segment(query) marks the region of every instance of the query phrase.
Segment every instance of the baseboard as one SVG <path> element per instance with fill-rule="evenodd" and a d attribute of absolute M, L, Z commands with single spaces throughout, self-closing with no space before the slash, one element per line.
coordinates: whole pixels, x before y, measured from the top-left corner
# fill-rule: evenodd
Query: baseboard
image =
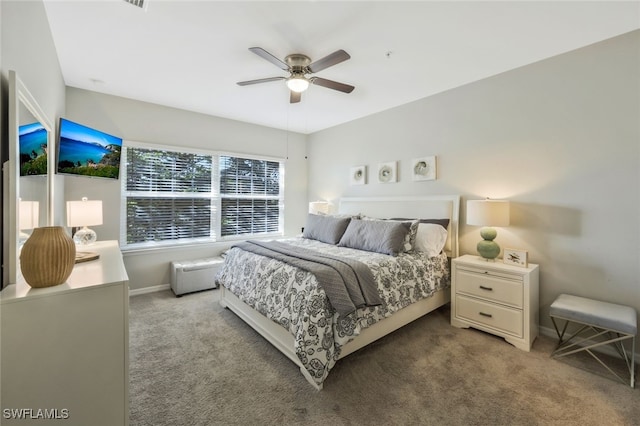
<path fill-rule="evenodd" d="M 593 349 L 594 352 L 598 352 L 606 355 L 620 357 L 620 354 L 610 345 L 603 345 Z M 539 326 L 539 333 L 544 336 L 549 337 L 557 341 L 558 337 L 556 330 L 548 327 Z M 640 353 L 636 351 L 635 358 L 636 364 L 640 364 Z M 629 350 L 625 350 L 627 351 L 629 356 L 631 355 Z"/>
<path fill-rule="evenodd" d="M 544 336 L 549 337 L 555 340 L 559 340 L 556 332 L 555 329 L 554 329 L 547 327 L 539 326 L 539 333 Z"/>
<path fill-rule="evenodd" d="M 129 295 L 130 297 L 139 295 L 168 290 L 170 289 L 170 285 L 168 284 L 162 284 L 164 285 L 159 285 L 147 287 L 145 287 L 137 289 L 133 289 L 129 291 Z"/>

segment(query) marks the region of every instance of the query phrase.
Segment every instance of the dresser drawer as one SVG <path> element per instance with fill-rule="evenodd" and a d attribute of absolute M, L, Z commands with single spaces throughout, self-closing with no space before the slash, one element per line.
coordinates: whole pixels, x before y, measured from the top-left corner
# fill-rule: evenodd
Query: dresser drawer
<path fill-rule="evenodd" d="M 523 285 L 522 281 L 518 276 L 498 275 L 457 268 L 455 277 L 456 283 L 456 292 L 475 296 L 494 301 L 519 308 L 523 308 Z"/>
<path fill-rule="evenodd" d="M 455 297 L 456 302 L 455 311 L 455 315 L 460 318 L 493 328 L 518 337 L 522 337 L 523 333 L 523 315 L 521 310 L 514 309 L 470 298 L 457 294 Z"/>

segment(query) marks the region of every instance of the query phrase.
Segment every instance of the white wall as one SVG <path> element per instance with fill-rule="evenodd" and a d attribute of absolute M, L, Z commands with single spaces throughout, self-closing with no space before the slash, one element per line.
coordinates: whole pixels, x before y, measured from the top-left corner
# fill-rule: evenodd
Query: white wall
<path fill-rule="evenodd" d="M 15 70 L 22 81 L 31 93 L 52 123 L 64 110 L 64 96 L 65 86 L 43 3 L 39 1 L 9 1 L 3 0 L 0 18 L 2 65 L 2 76 L 3 86 L 6 85 L 9 70 Z"/>
<path fill-rule="evenodd" d="M 235 153 L 287 158 L 285 165 L 285 233 L 290 236 L 298 233 L 304 224 L 307 208 L 307 180 L 306 135 L 293 133 L 148 103 L 69 87 L 66 92 L 66 118 L 132 141 L 205 149 L 226 151 Z M 125 253 L 125 263 L 130 279 L 130 288 L 135 289 L 169 283 L 169 261 L 191 259 L 216 255 L 230 244 L 219 243 L 202 246 L 137 253 Z M 120 231 L 120 181 L 70 176 L 65 176 L 65 200 L 76 200 L 86 196 L 91 199 L 103 199 L 104 225 L 93 227 L 101 240 L 118 240 Z"/>
<path fill-rule="evenodd" d="M 565 292 L 633 306 L 640 312 L 640 89 L 640 30 L 631 33 L 311 135 L 309 139 L 309 199 L 337 199 L 343 196 L 383 195 L 461 194 L 463 199 L 504 198 L 512 201 L 512 226 L 499 230 L 497 242 L 503 246 L 529 250 L 531 262 L 541 264 L 541 322 L 549 327 L 548 307 L 558 294 Z M 438 155 L 438 181 L 411 182 L 410 159 L 428 155 Z M 377 163 L 399 160 L 400 183 L 375 184 Z M 461 217 L 461 253 L 474 253 L 480 229 L 466 225 L 464 202 Z M 369 185 L 348 186 L 349 167 L 363 164 L 369 167 Z"/>
<path fill-rule="evenodd" d="M 2 0 L 0 4 L 0 89 L 0 123 L 3 161 L 8 158 L 8 71 L 14 70 L 52 124 L 64 110 L 65 86 L 43 3 L 39 1 L 10 1 Z M 8 225 L 3 225 L 2 237 L 3 243 L 3 257 L 7 256 L 9 243 L 3 227 Z M 11 180 L 2 184 L 3 192 L 8 192 L 8 185 L 12 185 Z M 3 200 L 3 214 L 8 215 L 8 208 Z M 8 273 L 3 273 L 3 284 L 8 282 Z M 42 185 L 46 187 L 46 181 L 42 179 Z M 45 193 L 47 188 L 41 188 Z"/>

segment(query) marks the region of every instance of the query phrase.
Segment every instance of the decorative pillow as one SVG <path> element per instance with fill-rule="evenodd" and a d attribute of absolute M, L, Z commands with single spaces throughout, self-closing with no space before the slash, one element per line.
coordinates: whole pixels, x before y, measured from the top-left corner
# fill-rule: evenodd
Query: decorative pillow
<path fill-rule="evenodd" d="M 418 221 L 410 219 L 382 219 L 374 218 L 366 216 L 362 216 L 362 220 L 373 221 L 384 221 L 403 222 L 409 226 L 409 231 L 405 237 L 402 248 L 401 252 L 408 253 L 413 251 L 413 246 L 414 244 L 418 226 Z"/>
<path fill-rule="evenodd" d="M 395 222 L 399 222 L 409 226 L 409 231 L 405 237 L 403 244 L 403 247 L 401 252 L 408 253 L 412 252 L 414 249 L 415 240 L 419 223 L 417 220 L 399 220 L 389 219 L 389 221 Z"/>
<path fill-rule="evenodd" d="M 302 237 L 312 239 L 331 244 L 336 244 L 339 242 L 351 220 L 349 217 L 343 218 L 338 218 L 330 216 L 310 214 L 308 214 Z"/>
<path fill-rule="evenodd" d="M 427 223 L 438 224 L 442 226 L 445 230 L 449 228 L 448 227 L 450 221 L 447 217 L 442 219 L 418 219 L 419 223 Z M 415 220 L 415 219 L 393 218 L 389 220 L 393 220 L 399 221 L 403 220 Z"/>
<path fill-rule="evenodd" d="M 430 257 L 436 256 L 444 249 L 447 239 L 447 230 L 441 224 L 429 223 L 420 223 L 418 226 L 414 248 L 418 252 L 423 252 Z"/>
<path fill-rule="evenodd" d="M 394 256 L 403 250 L 403 246 L 406 235 L 408 234 L 410 225 L 405 222 L 399 222 L 376 220 L 351 220 L 338 245 L 340 246 L 387 254 Z"/>

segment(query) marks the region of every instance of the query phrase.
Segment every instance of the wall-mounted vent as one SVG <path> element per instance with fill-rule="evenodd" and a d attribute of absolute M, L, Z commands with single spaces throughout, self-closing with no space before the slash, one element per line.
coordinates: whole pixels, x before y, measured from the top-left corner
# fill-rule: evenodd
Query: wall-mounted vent
<path fill-rule="evenodd" d="M 142 9 L 145 10 L 149 0 L 122 0 L 126 2 Z"/>

